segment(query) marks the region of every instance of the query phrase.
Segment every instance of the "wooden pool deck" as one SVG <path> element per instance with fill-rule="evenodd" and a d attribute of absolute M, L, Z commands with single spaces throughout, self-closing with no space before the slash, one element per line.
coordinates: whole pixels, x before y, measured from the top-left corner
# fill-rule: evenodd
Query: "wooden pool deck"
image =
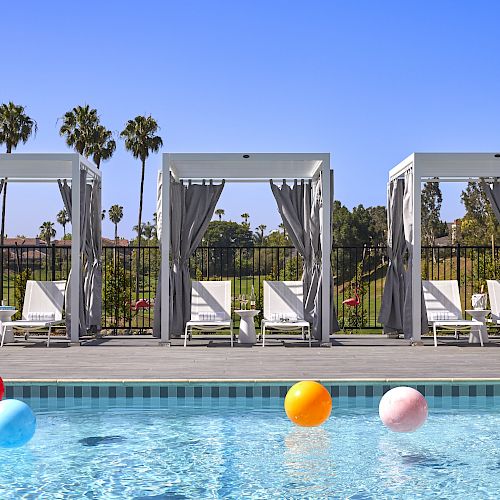
<path fill-rule="evenodd" d="M 110 337 L 86 342 L 81 346 L 72 346 L 56 341 L 47 349 L 43 343 L 13 344 L 0 349 L 0 375 L 5 379 L 47 380 L 268 380 L 329 379 L 333 380 L 390 379 L 472 379 L 480 378 L 500 379 L 500 337 L 493 338 L 484 348 L 448 339 L 435 348 L 430 339 L 425 339 L 425 346 L 411 347 L 403 340 L 395 340 L 376 335 L 358 336 L 334 336 L 332 348 L 311 347 L 289 339 L 283 344 L 275 341 L 264 348 L 259 345 L 249 347 L 235 346 L 232 350 L 226 342 L 214 339 L 210 341 L 199 340 L 184 348 L 178 340 L 170 347 L 160 347 L 155 339 L 132 337 Z"/>

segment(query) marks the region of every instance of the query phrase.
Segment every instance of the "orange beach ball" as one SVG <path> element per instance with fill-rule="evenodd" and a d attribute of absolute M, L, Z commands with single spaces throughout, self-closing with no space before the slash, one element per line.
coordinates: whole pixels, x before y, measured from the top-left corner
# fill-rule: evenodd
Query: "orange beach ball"
<path fill-rule="evenodd" d="M 286 414 L 291 421 L 299 426 L 308 427 L 318 426 L 325 422 L 329 417 L 332 409 L 332 400 L 330 395 L 326 388 L 318 382 L 312 381 L 301 381 L 292 386 L 286 395 L 284 405 Z"/>

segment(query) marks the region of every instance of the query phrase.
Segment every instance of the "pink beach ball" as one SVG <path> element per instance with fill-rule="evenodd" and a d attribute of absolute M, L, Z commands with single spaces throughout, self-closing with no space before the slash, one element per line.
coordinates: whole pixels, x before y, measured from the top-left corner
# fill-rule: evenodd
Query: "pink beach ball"
<path fill-rule="evenodd" d="M 414 432 L 424 424 L 428 415 L 428 406 L 425 397 L 419 392 L 412 388 L 403 386 L 391 389 L 382 398 L 379 405 L 379 415 L 384 425 L 393 431 L 398 432 Z"/>

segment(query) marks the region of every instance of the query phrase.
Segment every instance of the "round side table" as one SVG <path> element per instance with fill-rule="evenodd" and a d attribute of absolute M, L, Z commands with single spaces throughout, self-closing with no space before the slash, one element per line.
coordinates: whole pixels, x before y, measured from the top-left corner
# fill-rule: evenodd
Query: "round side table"
<path fill-rule="evenodd" d="M 255 344 L 257 340 L 256 337 L 256 333 L 254 321 L 255 316 L 261 312 L 258 310 L 252 309 L 250 310 L 235 310 L 234 312 L 240 316 L 240 325 L 238 339 L 238 343 L 243 344 Z"/>
<path fill-rule="evenodd" d="M 489 341 L 486 323 L 486 317 L 490 314 L 491 310 L 479 309 L 473 309 L 465 311 L 471 316 L 473 321 L 477 322 L 477 327 L 471 328 L 469 339 L 469 343 L 480 343 L 480 332 L 484 343 L 490 342 Z"/>
<path fill-rule="evenodd" d="M 0 339 L 3 332 L 3 322 L 7 322 L 11 320 L 12 316 L 18 311 L 15 309 L 0 309 Z M 14 336 L 13 332 L 11 328 L 7 328 L 5 335 L 4 344 L 14 342 Z"/>

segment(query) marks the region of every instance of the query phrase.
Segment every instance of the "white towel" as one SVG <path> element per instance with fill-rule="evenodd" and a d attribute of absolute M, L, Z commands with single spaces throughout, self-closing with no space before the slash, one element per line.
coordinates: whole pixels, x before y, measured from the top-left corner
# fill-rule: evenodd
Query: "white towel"
<path fill-rule="evenodd" d="M 223 321 L 225 317 L 225 313 L 223 312 L 202 312 L 198 313 L 198 321 L 204 321 L 208 322 L 219 321 Z"/>
<path fill-rule="evenodd" d="M 55 319 L 55 313 L 53 312 L 30 312 L 27 319 L 30 321 L 43 321 L 47 322 L 54 321 Z"/>
<path fill-rule="evenodd" d="M 271 321 L 288 322 L 295 322 L 299 319 L 298 318 L 297 314 L 289 313 L 272 313 L 271 316 Z"/>

